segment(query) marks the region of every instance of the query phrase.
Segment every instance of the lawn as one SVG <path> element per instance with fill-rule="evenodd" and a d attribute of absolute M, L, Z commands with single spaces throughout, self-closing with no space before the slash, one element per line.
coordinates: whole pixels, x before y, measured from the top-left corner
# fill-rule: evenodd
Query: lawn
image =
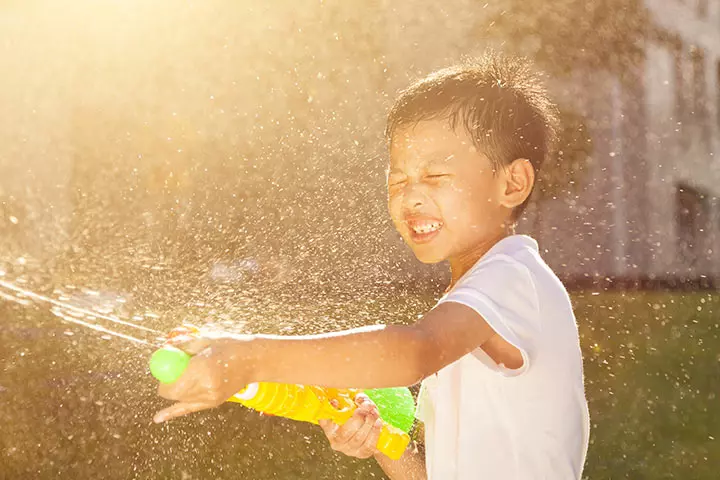
<path fill-rule="evenodd" d="M 591 444 L 586 469 L 586 477 L 590 479 L 668 479 L 673 478 L 714 479 L 718 477 L 717 461 L 720 457 L 720 405 L 717 400 L 720 387 L 720 296 L 716 293 L 607 293 L 599 295 L 587 292 L 573 295 L 585 357 L 585 377 L 592 418 Z"/>
<path fill-rule="evenodd" d="M 263 418 L 237 405 L 227 405 L 160 426 L 150 424 L 152 413 L 166 403 L 154 395 L 154 384 L 144 369 L 150 351 L 100 338 L 95 334 L 67 326 L 41 308 L 21 306 L 0 301 L 0 318 L 5 326 L 0 333 L 4 364 L 0 372 L 0 478 L 47 479 L 55 478 L 156 479 L 204 479 L 208 478 L 297 479 L 384 478 L 372 461 L 354 461 L 331 452 L 317 427 L 276 418 Z M 716 479 L 720 446 L 717 437 L 720 427 L 718 395 L 720 390 L 719 331 L 720 296 L 716 293 L 597 293 L 587 291 L 573 294 L 585 358 L 585 375 L 592 420 L 592 436 L 585 474 L 587 479 Z M 258 300 L 246 304 L 265 313 L 265 321 L 246 319 L 249 329 L 284 331 L 314 331 L 365 324 L 375 319 L 413 318 L 434 302 L 426 296 L 364 294 L 314 304 L 310 298 L 275 297 L 265 305 Z M 210 311 L 191 314 L 206 318 Z"/>

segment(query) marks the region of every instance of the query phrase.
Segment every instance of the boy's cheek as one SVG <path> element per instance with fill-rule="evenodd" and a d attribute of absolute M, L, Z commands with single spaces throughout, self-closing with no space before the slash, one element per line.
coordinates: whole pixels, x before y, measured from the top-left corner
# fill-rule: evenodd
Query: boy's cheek
<path fill-rule="evenodd" d="M 394 228 L 407 244 L 408 241 L 408 233 L 404 227 L 400 224 L 393 222 Z"/>
<path fill-rule="evenodd" d="M 404 224 L 404 222 L 397 222 L 393 221 L 393 225 L 396 231 L 401 237 L 404 243 L 405 243 L 412 248 L 412 243 L 410 242 L 408 229 Z"/>
<path fill-rule="evenodd" d="M 401 204 L 399 204 L 397 200 L 390 199 L 388 203 L 388 210 L 393 224 L 398 231 L 400 230 L 400 226 L 402 223 L 402 208 Z"/>

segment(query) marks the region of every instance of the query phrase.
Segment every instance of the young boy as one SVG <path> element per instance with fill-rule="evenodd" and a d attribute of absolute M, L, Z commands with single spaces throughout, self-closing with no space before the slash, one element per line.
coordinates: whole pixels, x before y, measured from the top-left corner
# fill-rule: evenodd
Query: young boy
<path fill-rule="evenodd" d="M 156 422 L 219 405 L 249 382 L 263 381 L 370 388 L 411 385 L 423 381 L 417 415 L 425 422 L 426 459 L 411 447 L 399 461 L 391 461 L 374 449 L 379 429 L 376 410 L 367 400 L 343 427 L 322 423 L 334 449 L 359 457 L 374 455 L 391 479 L 424 478 L 435 480 L 472 479 L 580 479 L 588 442 L 589 424 L 577 327 L 567 291 L 539 255 L 535 240 L 514 233 L 514 225 L 527 203 L 538 172 L 555 137 L 556 110 L 526 62 L 490 54 L 472 63 L 439 71 L 404 90 L 389 114 L 387 133 L 390 147 L 390 167 L 388 177 L 389 209 L 394 225 L 422 263 L 450 262 L 451 284 L 437 305 L 412 326 L 377 326 L 316 336 L 285 337 L 260 335 L 203 337 L 182 347 L 196 354 L 180 381 L 160 388 L 160 395 L 179 402 L 155 415 Z"/>

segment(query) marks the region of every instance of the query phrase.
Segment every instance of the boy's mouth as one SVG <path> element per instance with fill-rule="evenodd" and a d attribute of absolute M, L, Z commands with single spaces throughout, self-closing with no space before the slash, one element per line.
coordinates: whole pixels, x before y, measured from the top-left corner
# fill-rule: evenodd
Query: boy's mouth
<path fill-rule="evenodd" d="M 442 221 L 435 219 L 407 219 L 406 221 L 412 242 L 417 244 L 426 243 L 432 240 L 439 232 L 442 229 L 443 225 Z"/>

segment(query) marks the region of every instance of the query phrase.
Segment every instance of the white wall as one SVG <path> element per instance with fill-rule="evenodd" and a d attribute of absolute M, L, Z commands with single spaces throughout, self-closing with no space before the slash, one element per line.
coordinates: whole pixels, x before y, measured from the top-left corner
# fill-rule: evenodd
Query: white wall
<path fill-rule="evenodd" d="M 648 267 L 658 276 L 666 273 L 720 275 L 720 247 L 720 213 L 717 200 L 720 196 L 720 126 L 717 112 L 719 100 L 717 70 L 720 59 L 720 2 L 710 1 L 708 17 L 704 19 L 698 16 L 696 1 L 684 2 L 676 0 L 646 0 L 656 22 L 667 31 L 678 35 L 682 43 L 683 90 L 688 101 L 687 108 L 692 110 L 692 67 L 690 48 L 694 45 L 703 49 L 705 60 L 706 106 L 710 137 L 709 146 L 702 141 L 700 126 L 693 121 L 702 117 L 675 118 L 676 79 L 674 69 L 675 58 L 669 46 L 653 42 L 648 43 L 645 83 L 648 98 L 647 111 L 649 122 L 648 153 L 657 159 L 649 183 L 655 208 L 651 211 L 652 232 L 658 245 L 655 251 L 655 262 Z M 696 272 L 688 272 L 677 250 L 674 196 L 677 183 L 684 183 L 710 195 L 711 210 L 707 243 L 704 247 L 707 257 Z M 678 125 L 678 120 L 684 120 L 683 125 Z"/>

